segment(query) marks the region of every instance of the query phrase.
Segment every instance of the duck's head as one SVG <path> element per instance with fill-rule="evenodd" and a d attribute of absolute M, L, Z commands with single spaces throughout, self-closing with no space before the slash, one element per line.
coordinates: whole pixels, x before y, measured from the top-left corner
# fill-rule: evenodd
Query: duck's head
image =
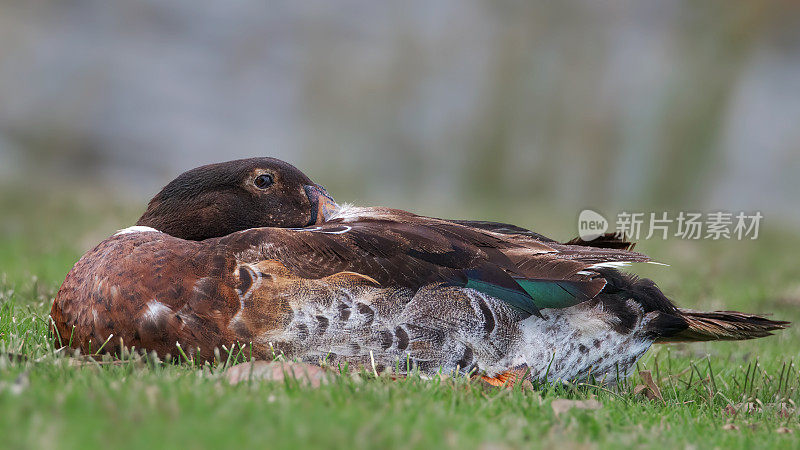
<path fill-rule="evenodd" d="M 234 232 L 257 227 L 282 227 L 286 228 L 303 227 L 324 222 L 338 207 L 325 190 L 292 165 L 274 158 L 252 158 L 203 166 L 183 173 L 164 187 L 150 202 L 146 211 L 136 224 L 150 227 L 179 238 L 191 240 L 200 240 L 227 235 Z"/>

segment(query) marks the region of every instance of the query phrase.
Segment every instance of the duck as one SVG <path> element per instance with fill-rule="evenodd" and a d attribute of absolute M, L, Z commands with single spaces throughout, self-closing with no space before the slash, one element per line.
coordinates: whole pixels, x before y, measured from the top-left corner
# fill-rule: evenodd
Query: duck
<path fill-rule="evenodd" d="M 655 343 L 764 338 L 790 323 L 735 311 L 702 312 L 678 307 L 650 280 L 621 271 L 630 264 L 652 262 L 648 256 L 633 250 L 633 243 L 611 233 L 589 242 L 578 238 L 563 243 L 511 224 L 476 220 L 450 220 L 423 216 L 398 209 L 337 204 L 328 192 L 291 164 L 265 156 L 208 165 L 185 171 L 156 194 L 135 226 L 117 232 L 86 253 L 68 273 L 53 302 L 50 314 L 56 344 L 91 354 L 143 350 L 167 359 L 180 353 L 205 362 L 218 359 L 222 349 L 245 348 L 252 358 L 270 360 L 279 356 L 306 363 L 353 367 L 402 375 L 415 372 L 430 376 L 442 372 L 479 377 L 498 387 L 510 380 L 554 381 L 595 379 L 614 384 L 632 372 L 636 361 Z"/>

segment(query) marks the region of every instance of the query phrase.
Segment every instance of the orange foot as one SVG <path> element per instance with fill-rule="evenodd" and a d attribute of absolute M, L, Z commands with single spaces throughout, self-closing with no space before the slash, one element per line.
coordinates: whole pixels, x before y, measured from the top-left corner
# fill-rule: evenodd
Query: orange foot
<path fill-rule="evenodd" d="M 514 386 L 516 383 L 524 381 L 526 372 L 524 369 L 516 369 L 504 372 L 503 372 L 493 377 L 485 376 L 481 376 L 481 379 L 485 382 L 495 387 L 506 386 Z"/>

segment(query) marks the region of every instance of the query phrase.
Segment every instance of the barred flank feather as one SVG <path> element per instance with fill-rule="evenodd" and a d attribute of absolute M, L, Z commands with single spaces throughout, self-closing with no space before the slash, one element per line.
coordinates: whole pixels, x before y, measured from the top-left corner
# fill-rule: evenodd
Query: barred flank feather
<path fill-rule="evenodd" d="M 659 337 L 656 343 L 721 340 L 743 340 L 763 337 L 771 335 L 771 331 L 783 329 L 789 326 L 790 322 L 782 321 L 774 321 L 757 315 L 731 311 L 722 311 L 704 312 L 678 308 L 681 316 L 688 324 L 688 328 L 673 335 Z"/>

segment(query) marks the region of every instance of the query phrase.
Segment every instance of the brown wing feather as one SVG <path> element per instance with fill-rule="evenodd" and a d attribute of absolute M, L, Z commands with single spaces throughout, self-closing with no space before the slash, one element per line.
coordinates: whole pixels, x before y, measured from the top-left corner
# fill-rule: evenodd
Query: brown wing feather
<path fill-rule="evenodd" d="M 501 234 L 512 235 L 524 235 L 538 240 L 544 242 L 558 242 L 554 240 L 528 229 L 511 224 L 491 221 L 471 220 L 447 220 L 450 222 L 464 226 L 483 230 Z"/>
<path fill-rule="evenodd" d="M 538 280 L 573 281 L 583 299 L 593 298 L 606 285 L 600 274 L 592 269 L 593 264 L 612 262 L 640 262 L 650 260 L 644 254 L 622 250 L 569 245 L 543 241 L 527 235 L 510 235 L 436 219 L 404 214 L 396 220 L 360 218 L 352 222 L 337 221 L 319 227 L 300 229 L 254 229 L 234 234 L 220 240 L 248 260 L 277 259 L 300 277 L 319 278 L 343 271 L 365 274 L 386 286 L 400 286 L 415 289 L 430 283 L 440 282 L 464 285 L 469 277 L 527 295 L 514 280 L 522 278 Z"/>
<path fill-rule="evenodd" d="M 469 220 L 449 220 L 449 222 L 469 227 L 506 235 L 527 236 L 543 242 L 557 243 L 559 242 L 531 230 L 511 224 L 491 221 Z M 611 232 L 602 235 L 590 241 L 586 241 L 579 237 L 574 238 L 563 244 L 591 247 L 616 249 L 621 250 L 633 250 L 636 244 L 628 240 L 624 237 L 620 237 L 617 233 Z"/>
<path fill-rule="evenodd" d="M 293 230 L 272 228 L 252 229 L 222 238 L 219 243 L 229 248 L 244 261 L 277 259 L 299 276 L 307 278 L 319 278 L 344 271 L 356 272 L 371 277 L 384 285 L 417 288 L 433 282 L 457 283 L 465 281 L 464 271 L 472 269 L 484 269 L 490 266 L 514 271 L 513 263 L 498 247 L 505 245 L 502 240 L 467 229 L 455 230 L 433 226 L 383 221 L 365 221 L 346 225 L 330 224 L 319 227 Z M 500 276 L 511 277 L 505 271 Z"/>

